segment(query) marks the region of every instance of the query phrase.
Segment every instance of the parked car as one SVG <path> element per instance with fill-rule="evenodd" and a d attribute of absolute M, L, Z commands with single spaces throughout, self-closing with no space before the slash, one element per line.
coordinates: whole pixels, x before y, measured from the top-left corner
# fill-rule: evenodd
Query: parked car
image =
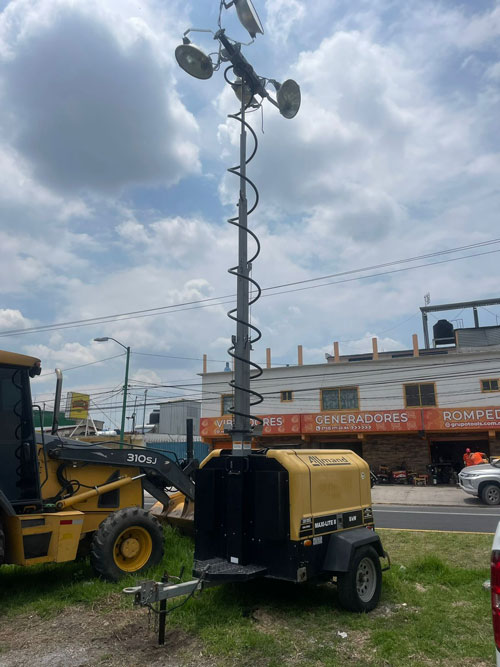
<path fill-rule="evenodd" d="M 492 617 L 494 637 L 496 650 L 496 666 L 500 667 L 500 523 L 499 521 L 496 531 L 493 542 L 491 557 L 490 586 L 491 592 Z"/>
<path fill-rule="evenodd" d="M 460 488 L 467 493 L 478 497 L 487 505 L 500 505 L 500 459 L 494 459 L 490 464 L 481 464 L 464 468 L 458 475 Z"/>

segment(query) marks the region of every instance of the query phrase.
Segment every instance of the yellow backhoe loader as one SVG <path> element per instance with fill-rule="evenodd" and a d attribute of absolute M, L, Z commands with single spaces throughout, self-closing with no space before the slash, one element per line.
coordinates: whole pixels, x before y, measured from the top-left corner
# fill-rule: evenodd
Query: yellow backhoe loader
<path fill-rule="evenodd" d="M 61 437 L 56 433 L 61 393 L 62 376 L 59 370 L 52 433 L 35 433 L 30 385 L 30 379 L 41 373 L 40 361 L 36 358 L 0 350 L 0 564 L 15 564 L 25 566 L 42 563 L 72 561 L 80 554 L 90 553 L 90 560 L 96 572 L 104 578 L 115 580 L 124 574 L 137 572 L 161 562 L 164 548 L 163 534 L 156 518 L 143 509 L 143 494 L 145 490 L 166 506 L 181 513 L 194 499 L 194 485 L 192 477 L 198 462 L 190 461 L 183 467 L 159 452 L 141 447 L 113 448 Z M 173 487 L 179 491 L 172 502 L 166 490 Z"/>

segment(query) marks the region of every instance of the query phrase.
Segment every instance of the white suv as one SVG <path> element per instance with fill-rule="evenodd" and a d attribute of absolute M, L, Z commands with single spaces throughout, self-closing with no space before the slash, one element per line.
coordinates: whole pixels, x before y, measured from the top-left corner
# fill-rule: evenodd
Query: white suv
<path fill-rule="evenodd" d="M 478 497 L 487 505 L 500 505 L 500 459 L 494 459 L 490 464 L 481 464 L 464 468 L 458 475 L 460 488 L 467 493 Z"/>

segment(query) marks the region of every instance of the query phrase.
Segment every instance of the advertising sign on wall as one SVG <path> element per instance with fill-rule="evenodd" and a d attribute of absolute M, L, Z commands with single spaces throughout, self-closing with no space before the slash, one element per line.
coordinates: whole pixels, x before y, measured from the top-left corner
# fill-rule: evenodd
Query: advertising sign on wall
<path fill-rule="evenodd" d="M 425 430 L 430 431 L 435 431 L 442 430 L 446 431 L 475 430 L 490 430 L 500 429 L 500 407 L 482 407 L 480 408 L 450 408 L 446 409 L 428 408 L 423 410 L 423 422 Z"/>
<path fill-rule="evenodd" d="M 422 430 L 421 410 L 404 410 L 359 411 L 351 411 L 307 414 L 301 415 L 301 430 L 303 434 L 336 433 L 405 432 Z"/>
<path fill-rule="evenodd" d="M 300 435 L 300 415 L 297 414 L 291 415 L 280 414 L 282 415 L 267 415 L 261 416 L 264 422 L 262 431 L 263 435 Z M 202 418 L 200 421 L 200 435 L 204 437 L 212 437 L 225 435 L 224 428 L 230 428 L 233 420 L 229 417 L 212 417 L 210 418 Z M 257 424 L 253 419 L 252 426 Z"/>

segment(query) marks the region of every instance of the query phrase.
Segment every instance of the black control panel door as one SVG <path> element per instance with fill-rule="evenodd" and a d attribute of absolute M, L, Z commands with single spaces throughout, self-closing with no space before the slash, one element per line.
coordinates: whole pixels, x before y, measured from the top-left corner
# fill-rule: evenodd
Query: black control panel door
<path fill-rule="evenodd" d="M 21 510 L 23 506 L 40 503 L 40 496 L 38 466 L 34 436 L 31 397 L 29 382 L 28 369 L 8 366 L 0 366 L 0 488 L 14 506 Z"/>

